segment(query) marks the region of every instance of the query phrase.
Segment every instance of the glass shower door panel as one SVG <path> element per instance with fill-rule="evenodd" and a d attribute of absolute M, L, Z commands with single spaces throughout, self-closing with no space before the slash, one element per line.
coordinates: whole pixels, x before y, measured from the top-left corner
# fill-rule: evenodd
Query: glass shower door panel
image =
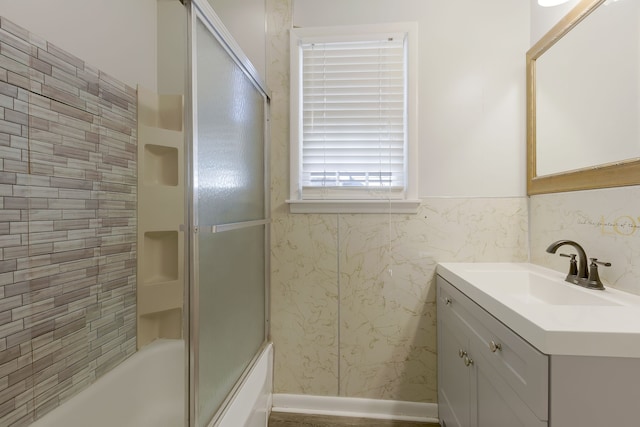
<path fill-rule="evenodd" d="M 198 426 L 206 426 L 212 415 L 216 413 L 234 385 L 259 349 L 265 339 L 265 297 L 264 286 L 265 264 L 265 225 L 245 228 L 218 233 L 202 233 L 198 235 L 200 256 L 199 275 L 200 279 L 199 312 L 199 371 Z"/>
<path fill-rule="evenodd" d="M 195 356 L 195 426 L 205 426 L 219 410 L 265 340 L 265 256 L 266 229 L 264 223 L 255 221 L 265 219 L 265 112 L 266 98 L 198 16 L 195 29 L 195 98 L 194 179 L 195 223 L 199 230 L 194 236 L 196 259 L 194 296 L 197 350 Z"/>
<path fill-rule="evenodd" d="M 247 76 L 202 22 L 198 20 L 197 32 L 197 162 L 198 212 L 201 224 L 222 224 L 261 219 L 265 218 L 264 144 L 265 99 Z"/>

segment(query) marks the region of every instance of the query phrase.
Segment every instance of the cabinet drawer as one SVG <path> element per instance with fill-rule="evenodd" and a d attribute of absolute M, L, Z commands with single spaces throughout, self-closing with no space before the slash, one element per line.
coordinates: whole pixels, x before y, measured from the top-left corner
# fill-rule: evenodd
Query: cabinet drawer
<path fill-rule="evenodd" d="M 541 353 L 457 289 L 438 275 L 437 279 L 438 289 L 438 308 L 441 315 L 456 318 L 463 322 L 469 330 L 469 334 L 473 350 L 482 352 L 480 356 L 493 366 L 502 378 L 527 405 L 540 420 L 548 420 L 548 356 Z M 471 359 L 475 356 L 470 354 Z"/>

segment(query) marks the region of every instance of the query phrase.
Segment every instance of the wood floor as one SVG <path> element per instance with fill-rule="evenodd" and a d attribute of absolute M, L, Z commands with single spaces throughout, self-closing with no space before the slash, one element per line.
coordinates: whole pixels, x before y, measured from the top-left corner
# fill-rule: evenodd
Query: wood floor
<path fill-rule="evenodd" d="M 309 415 L 272 412 L 268 424 L 269 427 L 439 427 L 439 425 L 434 423 L 430 423 L 402 421 L 357 418 L 324 416 L 318 415 Z"/>

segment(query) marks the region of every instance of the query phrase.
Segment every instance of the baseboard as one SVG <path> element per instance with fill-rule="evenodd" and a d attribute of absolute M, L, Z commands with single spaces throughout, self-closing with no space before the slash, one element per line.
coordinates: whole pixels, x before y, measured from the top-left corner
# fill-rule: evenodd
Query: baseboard
<path fill-rule="evenodd" d="M 272 412 L 281 412 L 336 416 L 355 417 L 437 423 L 438 419 L 438 413 L 437 404 L 357 398 L 343 397 L 314 396 L 286 394 L 274 394 Z"/>

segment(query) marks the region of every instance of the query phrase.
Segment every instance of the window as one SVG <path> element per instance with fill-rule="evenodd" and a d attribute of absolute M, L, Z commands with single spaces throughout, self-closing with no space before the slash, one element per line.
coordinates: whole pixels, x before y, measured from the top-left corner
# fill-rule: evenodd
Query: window
<path fill-rule="evenodd" d="M 291 32 L 291 198 L 291 212 L 390 212 L 414 212 L 417 208 L 416 170 L 411 160 L 416 158 L 416 50 L 415 42 L 417 29 L 415 24 L 390 24 L 381 26 L 335 27 L 294 29 Z"/>

